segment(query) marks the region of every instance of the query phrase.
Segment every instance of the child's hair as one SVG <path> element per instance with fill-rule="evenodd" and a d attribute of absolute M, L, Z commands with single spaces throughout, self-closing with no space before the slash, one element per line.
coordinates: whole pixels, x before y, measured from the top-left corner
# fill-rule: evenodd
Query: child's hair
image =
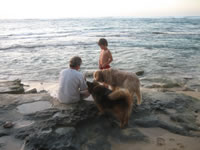
<path fill-rule="evenodd" d="M 108 43 L 106 39 L 104 38 L 100 38 L 102 39 L 99 39 L 98 45 L 100 46 L 101 45 L 108 46 Z"/>

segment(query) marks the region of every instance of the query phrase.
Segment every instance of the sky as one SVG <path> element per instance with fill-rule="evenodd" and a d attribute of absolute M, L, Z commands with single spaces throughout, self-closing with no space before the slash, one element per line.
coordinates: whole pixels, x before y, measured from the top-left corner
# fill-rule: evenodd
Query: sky
<path fill-rule="evenodd" d="M 83 17 L 108 17 L 112 16 L 115 17 L 119 16 L 146 17 L 172 16 L 200 16 L 200 0 L 0 0 L 0 19 L 23 19 L 46 18 L 60 18 Z"/>

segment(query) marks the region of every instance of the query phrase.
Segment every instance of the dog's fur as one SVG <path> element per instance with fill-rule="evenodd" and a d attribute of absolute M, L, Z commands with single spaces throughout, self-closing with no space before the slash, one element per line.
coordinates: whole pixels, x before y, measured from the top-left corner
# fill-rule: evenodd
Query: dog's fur
<path fill-rule="evenodd" d="M 120 127 L 122 128 L 129 124 L 128 123 L 128 122 L 132 109 L 133 100 L 131 98 L 130 94 L 128 90 L 117 90 L 113 92 L 109 89 L 98 83 L 99 82 L 93 81 L 95 82 L 87 82 L 89 92 L 92 96 L 93 97 L 98 109 L 99 109 L 100 113 L 109 112 L 113 113 L 120 121 Z"/>
<path fill-rule="evenodd" d="M 141 103 L 141 98 L 140 85 L 140 81 L 136 74 L 128 72 L 126 72 L 114 69 L 106 69 L 104 70 L 99 70 L 95 72 L 94 73 L 93 75 L 95 80 L 99 82 L 101 82 L 109 85 L 113 88 L 111 89 L 114 90 L 117 88 L 123 88 L 128 89 L 131 94 L 131 95 L 133 99 L 135 93 L 137 97 L 137 104 L 140 105 Z"/>

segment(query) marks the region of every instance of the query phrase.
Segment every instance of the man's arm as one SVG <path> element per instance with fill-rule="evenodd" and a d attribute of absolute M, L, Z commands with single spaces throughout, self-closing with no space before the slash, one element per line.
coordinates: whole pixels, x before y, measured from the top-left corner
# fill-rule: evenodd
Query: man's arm
<path fill-rule="evenodd" d="M 88 91 L 88 87 L 87 86 L 86 81 L 82 75 L 82 78 L 80 82 L 80 94 L 82 99 L 89 97 L 90 95 Z"/>
<path fill-rule="evenodd" d="M 80 91 L 80 93 L 81 99 L 82 99 L 86 98 L 90 96 L 90 92 L 89 94 L 88 90 L 84 90 L 86 91 Z"/>

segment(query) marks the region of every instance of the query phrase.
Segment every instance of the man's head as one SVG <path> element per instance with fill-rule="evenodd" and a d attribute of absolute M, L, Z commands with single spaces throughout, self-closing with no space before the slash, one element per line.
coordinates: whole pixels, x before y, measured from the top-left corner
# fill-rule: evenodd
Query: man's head
<path fill-rule="evenodd" d="M 101 49 L 106 49 L 108 45 L 108 43 L 106 39 L 105 38 L 101 38 L 98 42 L 98 46 L 99 45 Z"/>
<path fill-rule="evenodd" d="M 70 68 L 74 69 L 79 70 L 82 63 L 82 59 L 78 56 L 75 56 L 71 58 L 69 64 Z"/>

